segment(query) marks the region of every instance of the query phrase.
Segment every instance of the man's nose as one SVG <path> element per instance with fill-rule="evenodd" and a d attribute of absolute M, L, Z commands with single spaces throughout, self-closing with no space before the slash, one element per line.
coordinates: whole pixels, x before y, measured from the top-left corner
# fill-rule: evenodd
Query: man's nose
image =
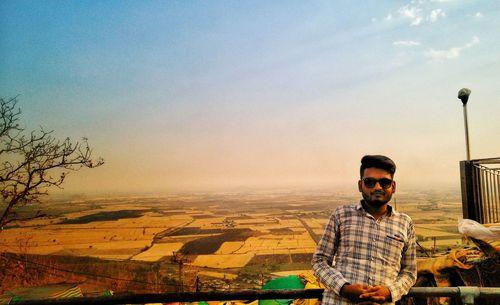
<path fill-rule="evenodd" d="M 377 189 L 383 189 L 381 186 L 379 181 L 378 181 L 374 184 L 376 185 L 372 188 Z"/>

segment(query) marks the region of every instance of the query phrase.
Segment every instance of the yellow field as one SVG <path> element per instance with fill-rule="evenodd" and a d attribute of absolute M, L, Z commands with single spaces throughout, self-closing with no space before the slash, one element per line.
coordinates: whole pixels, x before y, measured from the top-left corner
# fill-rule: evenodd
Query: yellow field
<path fill-rule="evenodd" d="M 300 253 L 313 253 L 316 248 L 316 243 L 311 238 L 307 232 L 302 232 L 304 233 L 293 235 L 285 235 L 281 236 L 277 235 L 265 235 L 257 237 L 250 237 L 244 242 L 225 242 L 217 251 L 212 259 L 214 262 L 218 259 L 223 260 L 227 254 L 241 254 L 264 255 L 289 254 Z"/>
<path fill-rule="evenodd" d="M 97 205 L 90 205 L 88 210 L 66 214 L 62 217 L 49 219 L 36 219 L 23 223 L 19 223 L 20 227 L 6 229 L 0 233 L 0 251 L 39 254 L 61 254 L 96 257 L 115 260 L 128 259 L 153 262 L 180 250 L 185 243 L 218 233 L 163 236 L 177 229 L 187 227 L 206 229 L 219 229 L 228 228 L 228 222 L 236 229 L 251 229 L 253 236 L 243 241 L 232 241 L 224 242 L 215 253 L 208 255 L 200 255 L 193 261 L 192 266 L 216 268 L 239 268 L 245 266 L 255 255 L 270 255 L 304 253 L 314 253 L 316 244 L 309 234 L 308 228 L 321 237 L 328 217 L 315 218 L 311 216 L 298 219 L 290 216 L 302 212 L 300 203 L 286 210 L 276 209 L 271 211 L 268 206 L 264 206 L 266 212 L 249 204 L 251 212 L 239 212 L 231 215 L 228 209 L 214 218 L 210 206 L 193 206 L 182 209 L 177 202 L 172 209 L 164 208 L 165 214 L 154 212 L 159 205 L 155 204 L 148 205 L 147 200 L 137 200 L 133 198 L 121 198 L 116 203 L 108 205 L 109 200 L 103 200 L 102 208 L 93 208 Z M 435 242 L 438 247 L 453 247 L 462 245 L 460 235 L 455 232 L 447 232 L 446 226 L 456 225 L 454 213 L 444 215 L 439 210 L 423 211 L 416 203 L 401 206 L 414 220 L 421 221 L 435 220 L 435 224 L 419 224 L 415 226 L 418 236 L 446 238 Z M 97 213 L 126 210 L 145 210 L 151 208 L 155 208 L 138 218 L 126 218 L 110 221 L 95 221 L 85 224 L 55 224 L 66 219 L 70 220 Z M 204 275 L 219 278 L 230 278 L 231 275 L 221 272 L 204 273 Z M 144 252 L 140 252 L 151 246 L 154 238 L 163 232 L 161 240 Z M 434 242 L 430 239 L 420 243 L 427 248 L 433 248 Z M 213 204 L 214 212 L 219 205 Z M 316 210 L 310 215 L 319 215 Z M 225 216 L 227 212 L 227 217 L 232 217 L 230 222 Z M 181 200 L 185 197 L 175 197 Z M 192 198 L 187 195 L 186 200 Z"/>
<path fill-rule="evenodd" d="M 86 247 L 80 247 L 81 245 L 77 247 L 65 248 L 59 252 L 55 252 L 55 254 L 63 255 L 88 256 L 100 258 L 104 259 L 121 260 L 129 259 L 133 255 L 140 252 L 143 247 L 144 249 L 145 244 L 132 243 L 127 241 L 125 242 L 104 243 L 94 244 L 92 248 Z"/>
<path fill-rule="evenodd" d="M 297 219 L 283 219 L 285 220 L 280 220 L 279 223 L 281 226 L 282 227 L 290 228 L 297 227 L 303 227 L 302 223 Z"/>
<path fill-rule="evenodd" d="M 254 254 L 247 253 L 249 254 L 242 254 L 220 255 L 199 255 L 191 265 L 201 267 L 217 268 L 221 269 L 232 268 L 242 268 L 253 258 Z"/>
<path fill-rule="evenodd" d="M 313 232 L 316 234 L 320 236 L 324 233 L 324 229 L 313 229 Z"/>
<path fill-rule="evenodd" d="M 462 240 L 461 238 L 458 238 L 454 239 L 448 239 L 436 240 L 436 246 L 439 247 L 445 247 L 456 248 L 462 246 Z M 427 241 L 423 241 L 419 242 L 420 244 L 421 245 L 427 249 L 431 249 L 434 245 L 434 241 L 432 240 L 425 240 Z"/>
<path fill-rule="evenodd" d="M 452 232 L 447 232 L 442 230 L 432 229 L 427 228 L 423 227 L 415 226 L 415 231 L 417 235 L 421 235 L 427 237 L 440 237 L 457 235 L 459 234 Z"/>
<path fill-rule="evenodd" d="M 138 253 L 145 247 L 151 245 L 153 239 L 156 234 L 170 228 L 185 226 L 192 218 L 180 215 L 165 217 L 155 217 L 147 215 L 142 217 L 107 221 L 93 222 L 86 224 L 57 224 L 33 227 L 16 228 L 5 230 L 0 234 L 0 251 L 8 251 L 20 253 L 39 254 L 66 254 L 97 257 L 111 259 L 126 259 Z M 39 220 L 35 220 L 28 225 L 38 224 Z"/>
<path fill-rule="evenodd" d="M 459 214 L 443 214 L 443 211 L 438 210 L 426 211 L 419 210 L 418 208 L 413 209 L 415 210 L 409 211 L 403 211 L 411 217 L 414 221 L 418 219 L 423 219 L 427 220 L 430 219 L 434 219 L 442 221 L 445 219 L 448 219 L 444 222 L 448 223 L 452 220 L 450 219 L 456 220 L 457 223 L 459 219 L 463 215 Z"/>
<path fill-rule="evenodd" d="M 139 254 L 133 257 L 132 260 L 151 261 L 157 261 L 163 257 L 166 256 L 172 255 L 172 252 L 177 251 L 183 246 L 183 243 L 178 242 L 176 243 L 166 243 L 154 244 L 151 248 L 146 251 Z"/>
<path fill-rule="evenodd" d="M 229 273 L 216 272 L 210 271 L 202 271 L 198 272 L 198 275 L 203 276 L 207 276 L 215 278 L 224 279 L 234 280 L 235 279 L 239 276 L 238 275 Z"/>
<path fill-rule="evenodd" d="M 257 237 L 251 237 L 247 239 L 242 247 L 233 253 L 238 254 L 252 253 L 259 254 L 277 254 L 300 253 L 310 253 L 314 252 L 316 245 L 308 233 L 301 233 L 303 234 L 291 235 L 265 235 Z"/>
<path fill-rule="evenodd" d="M 264 225 L 268 224 L 271 225 L 275 225 L 279 222 L 274 218 L 263 218 L 265 219 L 260 218 L 258 219 L 239 219 L 235 220 L 236 223 L 241 226 L 242 224 L 242 226 L 250 224 L 251 225 L 260 224 Z"/>
<path fill-rule="evenodd" d="M 222 223 L 225 218 L 223 217 L 220 217 L 216 218 L 207 218 L 197 219 L 193 221 L 190 225 L 192 227 L 199 227 L 203 229 L 215 228 L 214 225 L 218 223 Z"/>
<path fill-rule="evenodd" d="M 322 219 L 310 218 L 305 218 L 303 219 L 310 228 L 315 229 L 319 229 L 323 230 L 324 227 L 328 220 L 327 218 Z"/>
<path fill-rule="evenodd" d="M 458 229 L 458 224 L 457 222 L 453 223 L 447 222 L 440 222 L 442 223 L 428 224 L 417 224 L 414 226 L 418 227 L 431 229 L 442 230 L 443 230 L 443 226 L 450 226 L 454 227 Z"/>
<path fill-rule="evenodd" d="M 311 273 L 311 270 L 309 269 L 305 269 L 307 270 L 296 270 L 288 271 L 274 272 L 271 274 L 279 277 L 282 277 L 294 275 L 306 274 Z"/>
<path fill-rule="evenodd" d="M 234 253 L 240 249 L 244 246 L 245 242 L 237 241 L 233 242 L 224 242 L 221 246 L 215 253 L 216 254 L 230 254 Z"/>
<path fill-rule="evenodd" d="M 269 216 L 267 213 L 262 213 L 254 212 L 250 212 L 252 213 L 248 213 L 244 214 L 247 215 L 253 218 L 259 219 L 260 218 L 265 218 Z"/>

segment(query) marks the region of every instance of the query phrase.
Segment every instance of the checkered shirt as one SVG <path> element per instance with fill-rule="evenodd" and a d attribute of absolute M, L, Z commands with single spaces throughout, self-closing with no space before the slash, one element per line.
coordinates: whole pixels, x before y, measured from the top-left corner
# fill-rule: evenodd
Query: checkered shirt
<path fill-rule="evenodd" d="M 313 269 L 315 274 L 326 287 L 323 297 L 322 305 L 347 305 L 356 304 L 340 296 L 340 291 L 343 285 L 347 283 L 353 284 L 384 285 L 390 290 L 393 302 L 398 300 L 409 291 L 416 279 L 416 252 L 414 227 L 410 217 L 405 214 L 397 212 L 388 205 L 388 213 L 377 220 L 373 216 L 366 212 L 361 203 L 356 205 L 347 205 L 337 208 L 330 217 L 312 260 Z"/>

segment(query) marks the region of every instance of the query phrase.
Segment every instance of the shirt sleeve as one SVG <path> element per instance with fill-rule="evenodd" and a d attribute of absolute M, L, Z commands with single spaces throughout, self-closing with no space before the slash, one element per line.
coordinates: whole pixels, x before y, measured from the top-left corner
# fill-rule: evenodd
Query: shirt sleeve
<path fill-rule="evenodd" d="M 417 271 L 416 254 L 416 245 L 415 232 L 413 224 L 410 219 L 408 230 L 408 242 L 404 247 L 402 253 L 401 263 L 401 267 L 398 275 L 395 281 L 390 285 L 387 286 L 391 293 L 392 301 L 393 302 L 400 300 L 403 295 L 407 294 L 411 287 L 415 284 L 416 280 Z"/>
<path fill-rule="evenodd" d="M 340 238 L 339 223 L 337 213 L 333 213 L 330 218 L 326 226 L 322 237 L 318 244 L 316 251 L 313 256 L 312 261 L 312 266 L 314 273 L 325 286 L 328 289 L 333 291 L 338 295 L 340 295 L 340 290 L 344 284 L 348 283 L 342 274 L 332 266 L 333 259 L 337 250 L 339 239 Z"/>

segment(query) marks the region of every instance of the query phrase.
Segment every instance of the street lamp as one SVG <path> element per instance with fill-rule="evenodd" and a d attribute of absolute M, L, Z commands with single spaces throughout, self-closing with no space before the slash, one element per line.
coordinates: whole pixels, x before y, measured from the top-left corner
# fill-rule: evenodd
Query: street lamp
<path fill-rule="evenodd" d="M 463 105 L 464 119 L 465 129 L 466 145 L 467 157 L 467 161 L 471 160 L 470 159 L 469 137 L 468 131 L 467 110 L 466 106 L 468 101 L 471 90 L 467 88 L 463 88 L 459 90 L 458 94 L 458 98 L 462 101 Z"/>

